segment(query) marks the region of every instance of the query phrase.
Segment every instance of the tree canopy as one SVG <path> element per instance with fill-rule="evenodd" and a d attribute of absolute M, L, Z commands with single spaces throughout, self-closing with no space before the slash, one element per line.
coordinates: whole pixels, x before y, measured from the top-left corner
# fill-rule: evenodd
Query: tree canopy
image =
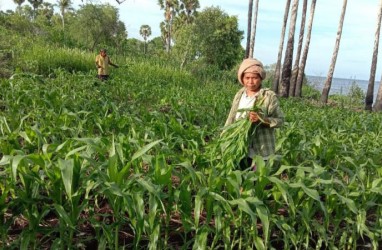
<path fill-rule="evenodd" d="M 211 7 L 199 12 L 200 5 L 198 0 L 166 1 L 162 1 L 162 7 L 165 11 L 165 21 L 173 21 L 172 26 L 166 26 L 166 22 L 162 22 L 162 36 L 152 38 L 149 42 L 148 37 L 152 34 L 151 27 L 145 24 L 141 25 L 140 34 L 144 41 L 134 38 L 128 38 L 128 33 L 124 23 L 120 20 L 118 8 L 107 4 L 99 4 L 87 3 L 79 6 L 77 10 L 72 7 L 72 0 L 58 0 L 56 6 L 50 3 L 29 0 L 24 2 L 18 1 L 17 11 L 0 12 L 0 16 L 4 21 L 2 25 L 12 34 L 16 37 L 21 35 L 28 39 L 33 39 L 34 43 L 50 44 L 72 48 L 78 48 L 96 52 L 101 47 L 106 47 L 122 55 L 138 55 L 159 56 L 173 64 L 178 64 L 181 68 L 191 64 L 200 66 L 207 65 L 220 70 L 231 69 L 243 58 L 244 51 L 240 43 L 243 37 L 243 32 L 238 29 L 238 17 L 228 15 L 218 7 Z M 164 53 L 169 51 L 169 38 L 172 46 L 171 53 Z M 32 1 L 34 5 L 28 4 Z"/>
<path fill-rule="evenodd" d="M 243 57 L 243 49 L 240 43 L 243 38 L 243 31 L 238 30 L 238 22 L 237 17 L 228 15 L 218 7 L 210 7 L 201 12 L 196 21 L 195 30 L 195 34 L 200 43 L 199 54 L 207 63 L 218 65 L 220 69 L 229 69 L 235 65 L 237 61 Z"/>

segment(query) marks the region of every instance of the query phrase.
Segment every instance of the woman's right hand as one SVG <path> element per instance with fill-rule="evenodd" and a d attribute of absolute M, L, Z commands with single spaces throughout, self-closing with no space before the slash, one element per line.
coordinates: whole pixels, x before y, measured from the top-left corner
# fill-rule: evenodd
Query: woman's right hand
<path fill-rule="evenodd" d="M 255 112 L 254 111 L 250 111 L 249 114 L 249 119 L 252 123 L 256 123 L 256 122 L 260 121 L 259 115 Z"/>

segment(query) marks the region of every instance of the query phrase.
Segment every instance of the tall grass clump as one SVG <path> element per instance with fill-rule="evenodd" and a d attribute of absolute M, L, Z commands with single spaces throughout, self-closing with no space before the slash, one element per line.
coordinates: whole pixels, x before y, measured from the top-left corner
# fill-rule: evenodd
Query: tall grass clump
<path fill-rule="evenodd" d="M 365 94 L 363 90 L 358 86 L 356 81 L 353 81 L 346 95 L 332 95 L 330 96 L 330 100 L 336 105 L 338 105 L 342 107 L 346 107 L 352 109 L 363 109 L 364 107 L 365 98 Z"/>
<path fill-rule="evenodd" d="M 16 72 L 27 72 L 47 76 L 59 68 L 71 73 L 78 72 L 88 72 L 94 70 L 94 65 L 95 55 L 91 53 L 82 51 L 77 49 L 64 48 L 44 45 L 44 46 L 36 44 L 26 49 L 21 49 L 15 52 L 16 54 L 15 62 Z"/>

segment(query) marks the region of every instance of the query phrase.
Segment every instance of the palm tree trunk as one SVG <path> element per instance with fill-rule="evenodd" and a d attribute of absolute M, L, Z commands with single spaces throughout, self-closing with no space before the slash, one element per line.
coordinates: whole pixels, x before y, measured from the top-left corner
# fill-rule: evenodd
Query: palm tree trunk
<path fill-rule="evenodd" d="M 312 27 L 314 16 L 315 8 L 316 4 L 316 0 L 312 0 L 311 4 L 310 15 L 308 26 L 308 29 L 306 38 L 305 45 L 300 64 L 297 77 L 296 84 L 295 96 L 300 97 L 301 97 L 303 79 L 307 57 L 309 49 L 311 35 Z"/>
<path fill-rule="evenodd" d="M 375 78 L 377 63 L 378 52 L 379 42 L 380 32 L 382 13 L 382 0 L 381 0 L 378 12 L 377 19 L 377 25 L 375 35 L 374 47 L 373 51 L 372 62 L 371 66 L 369 82 L 365 100 L 365 110 L 373 111 L 372 110 L 372 106 L 374 95 L 374 90 Z"/>
<path fill-rule="evenodd" d="M 288 39 L 287 47 L 286 49 L 283 67 L 282 73 L 281 94 L 279 94 L 283 97 L 288 97 L 290 84 L 291 72 L 293 56 L 294 40 L 296 22 L 297 18 L 298 6 L 298 0 L 294 0 L 292 6 L 291 18 L 290 23 Z"/>
<path fill-rule="evenodd" d="M 185 64 L 186 64 L 188 53 L 189 55 L 190 50 L 188 49 L 190 46 L 190 44 L 191 40 L 188 40 L 187 43 L 186 49 L 187 48 L 185 52 L 182 60 L 180 65 L 180 69 L 183 69 Z"/>
<path fill-rule="evenodd" d="M 166 52 L 168 53 L 170 52 L 171 40 L 171 26 L 172 14 L 171 9 L 169 5 L 168 1 L 166 1 L 166 12 L 165 17 L 167 29 L 166 44 Z"/>
<path fill-rule="evenodd" d="M 373 107 L 373 111 L 377 112 L 381 112 L 382 110 L 382 78 L 381 80 L 377 96 L 376 101 Z"/>
<path fill-rule="evenodd" d="M 167 52 L 170 52 L 171 44 L 171 39 L 172 33 L 171 35 L 172 24 L 171 19 L 168 24 L 168 28 L 167 43 Z"/>
<path fill-rule="evenodd" d="M 63 7 L 61 7 L 61 13 L 62 25 L 62 29 L 65 35 L 65 8 Z"/>
<path fill-rule="evenodd" d="M 321 98 L 321 102 L 326 104 L 327 102 L 329 93 L 331 86 L 333 76 L 337 57 L 339 49 L 340 42 L 342 33 L 342 29 L 345 15 L 346 11 L 347 0 L 344 0 L 343 3 L 342 11 L 338 28 L 336 41 L 332 58 L 329 70 L 322 93 Z"/>
<path fill-rule="evenodd" d="M 249 0 L 248 13 L 247 31 L 247 36 L 246 51 L 245 58 L 247 58 L 249 57 L 250 43 L 251 34 L 252 18 L 253 0 Z"/>
<path fill-rule="evenodd" d="M 276 64 L 272 88 L 275 93 L 278 93 L 279 91 L 280 74 L 281 60 L 283 48 L 284 41 L 286 28 L 288 19 L 290 6 L 291 0 L 286 0 L 286 4 L 285 8 L 284 13 L 283 25 L 280 38 L 280 42 L 279 46 L 278 57 Z"/>
<path fill-rule="evenodd" d="M 307 8 L 307 0 L 303 0 L 303 6 L 301 22 L 300 29 L 299 40 L 297 49 L 296 54 L 294 65 L 292 72 L 292 76 L 290 82 L 289 96 L 295 96 L 296 83 L 299 67 L 300 60 L 302 47 L 304 35 L 305 28 L 305 24 Z"/>
<path fill-rule="evenodd" d="M 254 56 L 254 52 L 255 40 L 256 32 L 257 20 L 258 10 L 259 0 L 255 0 L 255 9 L 253 19 L 251 36 L 250 43 L 249 58 L 253 58 Z"/>

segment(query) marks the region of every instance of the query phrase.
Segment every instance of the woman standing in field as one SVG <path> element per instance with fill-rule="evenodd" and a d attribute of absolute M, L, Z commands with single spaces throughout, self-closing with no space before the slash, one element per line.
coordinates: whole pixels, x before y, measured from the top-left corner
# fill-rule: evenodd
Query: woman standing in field
<path fill-rule="evenodd" d="M 266 73 L 261 62 L 256 59 L 244 59 L 239 68 L 238 73 L 238 80 L 243 86 L 236 94 L 233 100 L 231 109 L 228 116 L 225 126 L 227 126 L 233 123 L 240 118 L 247 117 L 256 127 L 255 132 L 250 135 L 248 149 L 248 156 L 240 162 L 240 168 L 245 169 L 251 166 L 252 162 L 252 158 L 256 155 L 262 156 L 264 160 L 268 160 L 269 156 L 275 153 L 275 128 L 282 126 L 284 119 L 284 114 L 280 108 L 278 99 L 275 93 L 271 90 L 267 88 L 262 88 L 262 81 L 266 78 Z M 252 111 L 243 111 L 250 109 Z"/>

